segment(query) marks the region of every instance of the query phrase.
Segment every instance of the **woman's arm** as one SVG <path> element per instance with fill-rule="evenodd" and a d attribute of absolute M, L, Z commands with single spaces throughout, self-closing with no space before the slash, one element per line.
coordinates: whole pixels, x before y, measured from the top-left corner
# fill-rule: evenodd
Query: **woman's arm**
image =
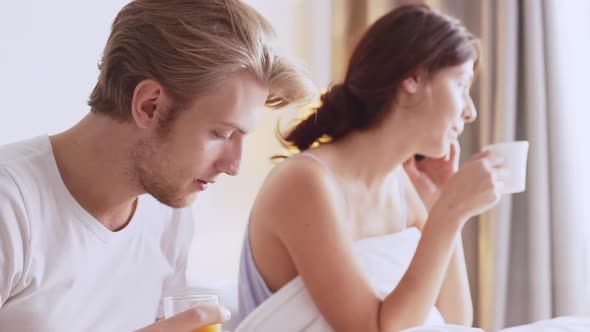
<path fill-rule="evenodd" d="M 468 326 L 472 326 L 473 322 L 473 307 L 466 266 L 462 241 L 459 236 L 456 241 L 451 261 L 437 301 L 436 306 L 439 310 L 447 323 Z"/>
<path fill-rule="evenodd" d="M 432 306 L 436 303 L 441 287 L 446 276 L 447 269 L 452 256 L 455 241 L 459 236 L 462 223 L 459 216 L 455 217 L 449 214 L 439 214 L 433 213 L 429 217 L 423 229 L 422 236 L 413 259 L 406 273 L 394 291 L 384 300 L 381 319 L 381 326 L 388 327 L 382 331 L 397 331 L 424 323 Z"/>
<path fill-rule="evenodd" d="M 471 326 L 473 318 L 473 309 L 466 266 L 462 242 L 459 236 L 455 244 L 451 260 L 442 286 L 436 302 L 436 306 L 447 323 L 460 325 Z M 418 228 L 423 229 L 428 213 L 426 206 L 418 194 L 409 178 L 405 175 L 405 187 L 410 219 L 409 224 Z"/>

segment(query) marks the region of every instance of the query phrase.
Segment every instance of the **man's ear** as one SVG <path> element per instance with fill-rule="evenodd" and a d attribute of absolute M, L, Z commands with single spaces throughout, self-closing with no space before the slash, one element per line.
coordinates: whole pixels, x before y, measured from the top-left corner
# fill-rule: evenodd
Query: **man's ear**
<path fill-rule="evenodd" d="M 140 82 L 139 82 L 134 91 L 131 106 L 131 112 L 135 123 L 141 128 L 148 128 L 158 124 L 159 122 L 159 114 L 165 112 L 168 102 L 163 88 L 160 83 L 152 79 L 146 79 Z"/>

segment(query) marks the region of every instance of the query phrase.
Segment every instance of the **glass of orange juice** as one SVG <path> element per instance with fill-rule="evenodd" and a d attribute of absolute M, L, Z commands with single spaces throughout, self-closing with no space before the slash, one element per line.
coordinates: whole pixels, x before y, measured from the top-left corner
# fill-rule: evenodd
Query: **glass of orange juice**
<path fill-rule="evenodd" d="M 167 297 L 163 299 L 164 305 L 164 314 L 165 318 L 168 318 L 202 304 L 220 304 L 220 298 L 218 294 L 214 293 L 196 293 L 194 294 L 190 294 Z M 221 324 L 214 324 L 195 329 L 193 332 L 222 332 Z"/>

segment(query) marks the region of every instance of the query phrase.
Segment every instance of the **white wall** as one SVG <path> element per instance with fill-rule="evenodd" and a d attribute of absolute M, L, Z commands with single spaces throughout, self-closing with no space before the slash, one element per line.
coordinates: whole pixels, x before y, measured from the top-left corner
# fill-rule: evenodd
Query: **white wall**
<path fill-rule="evenodd" d="M 56 1 L 29 0 L 25 1 L 3 1 L 0 5 L 0 145 L 42 134 L 55 134 L 73 125 L 89 111 L 86 102 L 98 75 L 97 65 L 110 30 L 110 25 L 117 13 L 128 1 L 124 0 L 91 1 L 60 0 Z M 281 150 L 273 134 L 278 113 L 265 112 L 258 131 L 248 137 L 241 175 L 234 178 L 223 178 L 199 197 L 194 207 L 198 222 L 195 244 L 192 251 L 189 272 L 192 278 L 203 280 L 233 278 L 237 276 L 240 249 L 251 203 L 270 167 L 269 157 Z M 284 51 L 304 60 L 311 70 L 313 79 L 321 86 L 328 84 L 330 73 L 329 48 L 330 0 L 248 0 L 248 2 L 270 20 L 279 35 L 279 44 Z"/>
<path fill-rule="evenodd" d="M 29 1 L 1 1 L 0 10 L 0 144 L 18 140 L 45 133 L 54 134 L 67 128 L 73 124 L 87 112 L 86 99 L 94 86 L 98 73 L 97 64 L 108 35 L 111 23 L 119 9 L 127 2 L 123 0 L 91 1 L 62 0 L 58 1 L 27 0 Z"/>

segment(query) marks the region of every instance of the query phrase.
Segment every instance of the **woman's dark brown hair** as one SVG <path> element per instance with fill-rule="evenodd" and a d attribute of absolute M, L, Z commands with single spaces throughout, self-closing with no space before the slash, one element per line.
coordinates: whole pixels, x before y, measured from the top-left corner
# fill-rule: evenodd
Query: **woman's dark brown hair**
<path fill-rule="evenodd" d="M 402 81 L 421 70 L 425 70 L 430 75 L 442 68 L 461 64 L 471 60 L 477 61 L 479 55 L 477 39 L 461 25 L 459 21 L 432 10 L 427 5 L 409 5 L 397 8 L 381 18 L 370 27 L 356 46 L 349 63 L 344 82 L 333 86 L 321 96 L 321 104 L 312 114 L 293 128 L 284 139 L 283 144 L 288 147 L 295 147 L 300 151 L 306 150 L 315 142 L 322 138 L 336 140 L 356 130 L 369 128 L 380 120 L 391 109 L 390 105 Z"/>

